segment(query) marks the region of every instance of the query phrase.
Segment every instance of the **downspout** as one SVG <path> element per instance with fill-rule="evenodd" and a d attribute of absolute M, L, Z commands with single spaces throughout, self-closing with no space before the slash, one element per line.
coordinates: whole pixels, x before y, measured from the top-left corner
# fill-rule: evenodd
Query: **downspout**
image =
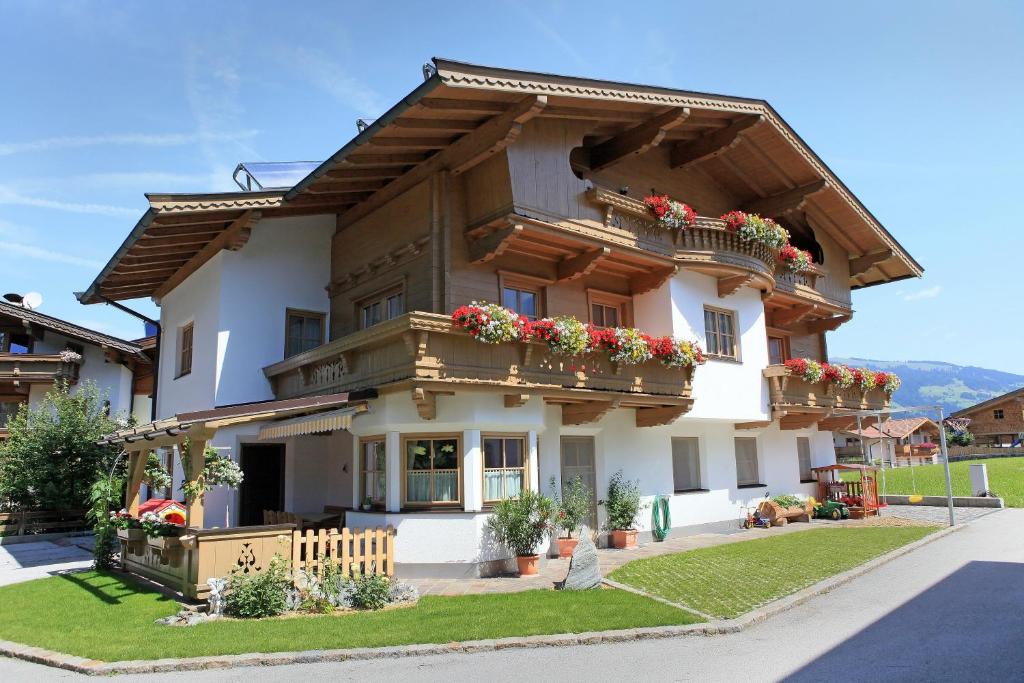
<path fill-rule="evenodd" d="M 159 322 L 102 295 L 98 295 L 98 298 L 102 300 L 105 304 L 115 307 L 119 310 L 155 327 L 156 331 L 156 342 L 154 348 L 153 379 L 153 397 L 151 405 L 151 421 L 157 420 L 157 400 L 159 384 L 159 373 L 160 357 L 162 334 L 162 328 Z M 134 392 L 132 392 L 132 401 L 134 401 Z"/>

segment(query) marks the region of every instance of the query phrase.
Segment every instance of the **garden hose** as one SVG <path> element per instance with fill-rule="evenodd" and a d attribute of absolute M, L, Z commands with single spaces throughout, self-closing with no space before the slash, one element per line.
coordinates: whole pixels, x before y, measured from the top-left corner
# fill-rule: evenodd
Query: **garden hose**
<path fill-rule="evenodd" d="M 652 531 L 654 539 L 658 541 L 662 541 L 667 537 L 671 527 L 671 520 L 669 504 L 669 496 L 657 495 L 652 506 Z"/>

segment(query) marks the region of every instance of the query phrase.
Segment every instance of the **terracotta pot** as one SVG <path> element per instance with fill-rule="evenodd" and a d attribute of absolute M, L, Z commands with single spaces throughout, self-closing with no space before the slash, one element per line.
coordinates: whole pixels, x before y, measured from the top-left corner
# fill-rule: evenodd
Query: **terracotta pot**
<path fill-rule="evenodd" d="M 539 555 L 530 555 L 528 556 L 517 556 L 516 560 L 520 576 L 535 575 L 538 573 L 538 567 Z"/>
<path fill-rule="evenodd" d="M 638 532 L 634 529 L 627 529 L 625 530 L 617 529 L 611 531 L 611 535 L 612 547 L 618 549 L 632 548 L 637 546 L 637 536 Z"/>
<path fill-rule="evenodd" d="M 559 552 L 558 558 L 570 558 L 580 539 L 570 538 L 557 538 Z"/>

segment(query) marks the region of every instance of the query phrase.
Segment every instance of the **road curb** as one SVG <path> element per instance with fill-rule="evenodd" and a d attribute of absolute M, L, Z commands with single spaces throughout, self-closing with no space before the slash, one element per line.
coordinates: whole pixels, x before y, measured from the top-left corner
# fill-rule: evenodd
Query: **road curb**
<path fill-rule="evenodd" d="M 829 592 L 893 560 L 958 531 L 967 525 L 959 525 L 934 532 L 919 540 L 896 549 L 845 572 L 831 577 L 734 619 L 679 626 L 650 627 L 574 634 L 556 634 L 434 644 L 274 653 L 257 653 L 189 658 L 107 662 L 97 661 L 9 641 L 0 641 L 0 655 L 89 675 L 139 674 L 218 669 L 241 667 L 368 660 L 459 653 L 474 653 L 513 649 L 573 646 L 697 635 L 708 636 L 739 632 L 805 602 L 813 597 Z M 693 612 L 692 608 L 668 602 L 674 606 Z"/>

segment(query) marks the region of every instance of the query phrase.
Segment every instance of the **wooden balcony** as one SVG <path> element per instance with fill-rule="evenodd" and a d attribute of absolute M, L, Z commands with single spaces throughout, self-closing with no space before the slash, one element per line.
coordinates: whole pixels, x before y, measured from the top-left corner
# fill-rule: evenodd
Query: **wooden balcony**
<path fill-rule="evenodd" d="M 78 380 L 79 362 L 66 362 L 57 354 L 50 355 L 30 354 L 0 353 L 0 383 L 12 385 L 20 394 L 27 390 L 28 385 L 41 383 L 52 384 L 60 379 L 74 385 Z"/>
<path fill-rule="evenodd" d="M 615 407 L 636 407 L 638 427 L 669 423 L 692 407 L 691 388 L 692 369 L 671 369 L 654 360 L 638 366 L 619 366 L 598 352 L 582 358 L 562 358 L 551 354 L 543 343 L 484 344 L 452 326 L 448 315 L 414 312 L 352 334 L 263 369 L 279 399 L 373 388 L 383 391 L 410 389 L 422 419 L 433 419 L 436 414 L 436 396 L 460 390 L 485 390 L 504 394 L 505 407 L 517 407 L 536 394 L 549 403 L 563 403 L 563 421 L 570 425 L 593 422 Z"/>
<path fill-rule="evenodd" d="M 799 377 L 793 376 L 784 365 L 770 365 L 762 371 L 769 384 L 769 401 L 773 414 L 779 418 L 782 429 L 794 429 L 808 426 L 833 415 L 841 416 L 845 411 L 862 410 L 883 410 L 889 407 L 890 398 L 882 389 L 865 391 L 857 387 L 841 390 L 826 382 L 810 383 Z"/>

